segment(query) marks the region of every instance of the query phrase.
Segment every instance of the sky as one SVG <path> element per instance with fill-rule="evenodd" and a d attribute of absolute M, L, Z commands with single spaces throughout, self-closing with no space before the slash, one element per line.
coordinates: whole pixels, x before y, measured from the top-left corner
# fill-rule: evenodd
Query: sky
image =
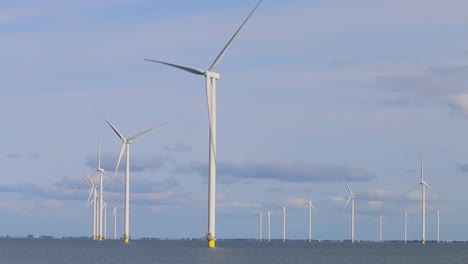
<path fill-rule="evenodd" d="M 467 240 L 468 169 L 466 133 L 468 126 L 468 2 L 460 0 L 418 0 L 292 1 L 264 0 L 235 40 L 216 70 L 221 76 L 217 83 L 217 199 L 216 234 L 218 238 L 258 238 L 259 209 L 272 209 L 272 239 L 282 237 L 282 213 L 279 207 L 287 203 L 287 239 L 307 239 L 308 208 L 305 204 L 311 192 L 316 210 L 313 215 L 313 239 L 350 239 L 350 207 L 344 207 L 348 194 L 344 178 L 354 192 L 369 192 L 369 195 L 356 197 L 356 240 L 378 240 L 379 233 L 378 215 L 383 215 L 383 236 L 384 240 L 403 239 L 403 211 L 408 210 L 408 239 L 421 239 L 421 221 L 420 188 L 404 194 L 420 181 L 421 153 L 424 160 L 424 176 L 429 185 L 447 197 L 428 190 L 427 240 L 436 240 L 436 215 L 430 209 L 441 209 L 441 240 Z M 114 175 L 121 142 L 99 114 L 103 113 L 124 135 L 129 136 L 163 122 L 169 123 L 137 139 L 131 144 L 130 233 L 131 238 L 153 237 L 168 238 L 203 237 L 207 222 L 208 140 L 209 130 L 203 77 L 144 61 L 144 57 L 207 69 L 255 5 L 256 1 L 173 0 L 27 1 L 0 1 L 0 86 L 2 92 L 0 110 L 2 145 L 0 152 L 0 236 L 52 235 L 57 236 L 92 236 L 92 208 L 88 206 L 89 185 L 83 177 L 96 171 L 97 146 L 100 141 L 103 169 Z M 123 189 L 124 167 L 120 166 L 116 176 L 118 181 L 105 181 L 105 198 L 117 206 L 117 235 L 123 234 Z M 109 210 L 108 236 L 114 230 Z"/>

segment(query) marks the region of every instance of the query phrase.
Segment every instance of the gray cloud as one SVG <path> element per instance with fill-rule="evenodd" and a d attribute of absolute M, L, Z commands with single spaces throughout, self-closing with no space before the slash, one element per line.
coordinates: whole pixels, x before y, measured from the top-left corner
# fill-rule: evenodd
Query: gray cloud
<path fill-rule="evenodd" d="M 397 72 L 383 76 L 377 78 L 377 85 L 391 92 L 402 94 L 426 96 L 429 97 L 434 97 L 451 95 L 466 91 L 468 87 L 467 83 L 468 77 L 468 65 L 463 64 L 428 66 L 418 69 L 413 69 Z"/>
<path fill-rule="evenodd" d="M 25 154 L 17 153 L 9 153 L 5 154 L 5 158 L 8 159 L 14 160 L 19 159 L 26 158 L 34 160 L 36 160 L 39 158 L 39 154 L 34 152 L 29 152 Z"/>
<path fill-rule="evenodd" d="M 268 179 L 277 180 L 283 182 L 339 182 L 346 178 L 352 181 L 369 181 L 376 177 L 362 168 L 342 165 L 334 166 L 316 165 L 316 166 L 301 162 L 276 162 L 270 161 L 268 162 L 247 162 L 243 163 L 227 162 L 218 162 L 218 175 L 220 183 L 229 184 L 241 179 Z M 187 173 L 194 172 L 203 176 L 207 174 L 207 164 L 203 163 L 193 163 L 189 165 L 179 168 L 177 172 L 182 173 Z"/>
<path fill-rule="evenodd" d="M 464 165 L 460 165 L 457 167 L 457 171 L 458 170 L 464 173 L 468 173 L 468 164 L 462 164 Z"/>
<path fill-rule="evenodd" d="M 179 141 L 180 142 L 176 142 L 173 146 L 169 147 L 168 147 L 163 148 L 167 151 L 182 152 L 191 152 L 192 150 L 192 148 L 188 143 Z"/>
<path fill-rule="evenodd" d="M 18 153 L 7 153 L 5 156 L 6 159 L 10 159 L 13 160 L 21 158 L 21 155 Z"/>

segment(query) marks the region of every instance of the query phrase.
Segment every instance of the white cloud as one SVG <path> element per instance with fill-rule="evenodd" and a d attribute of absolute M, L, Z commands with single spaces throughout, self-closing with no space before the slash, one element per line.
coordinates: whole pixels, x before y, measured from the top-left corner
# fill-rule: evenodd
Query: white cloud
<path fill-rule="evenodd" d="M 468 93 L 463 93 L 459 95 L 454 99 L 454 107 L 461 111 L 466 115 L 468 116 Z"/>
<path fill-rule="evenodd" d="M 383 201 L 368 201 L 367 203 L 369 208 L 372 209 L 381 209 L 383 205 Z"/>

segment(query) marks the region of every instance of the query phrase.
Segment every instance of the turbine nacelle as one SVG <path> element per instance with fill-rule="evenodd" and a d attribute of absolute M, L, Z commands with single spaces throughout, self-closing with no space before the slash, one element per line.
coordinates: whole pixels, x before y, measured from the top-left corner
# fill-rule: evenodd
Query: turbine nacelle
<path fill-rule="evenodd" d="M 219 74 L 215 72 L 209 71 L 205 71 L 204 74 L 205 77 L 209 78 L 213 78 L 217 80 L 220 79 L 220 74 Z"/>

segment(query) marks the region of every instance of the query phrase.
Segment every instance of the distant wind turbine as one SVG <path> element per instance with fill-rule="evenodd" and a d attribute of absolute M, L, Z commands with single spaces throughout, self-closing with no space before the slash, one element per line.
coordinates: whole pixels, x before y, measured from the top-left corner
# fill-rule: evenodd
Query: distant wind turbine
<path fill-rule="evenodd" d="M 104 235 L 103 239 L 107 239 L 107 203 L 104 203 L 103 207 L 104 217 L 104 230 L 103 237 Z"/>
<path fill-rule="evenodd" d="M 99 215 L 98 228 L 98 240 L 101 240 L 100 241 L 104 239 L 103 232 L 103 221 L 104 199 L 104 193 L 103 189 L 104 183 L 104 176 L 106 176 L 112 179 L 114 179 L 114 177 L 113 177 L 106 172 L 104 170 L 101 166 L 100 144 L 98 140 L 98 151 L 97 164 L 97 168 L 96 172 L 99 178 L 100 183 L 99 186 L 100 187 L 99 196 L 98 217 Z"/>
<path fill-rule="evenodd" d="M 128 243 L 130 238 L 129 227 L 129 195 L 130 173 L 130 145 L 132 141 L 146 133 L 147 133 L 168 123 L 165 122 L 126 138 L 120 132 L 101 112 L 101 115 L 119 138 L 122 140 L 122 144 L 118 160 L 116 167 L 115 174 L 116 174 L 120 164 L 123 154 L 123 153 L 126 148 L 126 161 L 125 184 L 125 190 L 124 213 L 124 230 L 123 239 L 124 243 Z"/>
<path fill-rule="evenodd" d="M 271 221 L 270 217 L 271 215 L 271 211 L 269 208 L 268 210 L 264 209 L 263 210 L 267 213 L 268 229 L 268 240 L 270 243 L 271 239 Z"/>
<path fill-rule="evenodd" d="M 407 222 L 408 216 L 406 208 L 403 215 L 404 217 L 404 242 L 407 243 Z"/>
<path fill-rule="evenodd" d="M 442 204 L 437 210 L 431 210 L 436 213 L 437 217 L 437 243 L 441 242 L 440 241 L 440 211 L 445 204 L 446 203 Z"/>
<path fill-rule="evenodd" d="M 259 218 L 259 241 L 262 241 L 262 237 L 263 221 L 263 210 L 260 210 L 260 213 L 258 214 Z"/>
<path fill-rule="evenodd" d="M 209 123 L 209 130 L 210 134 L 209 141 L 209 183 L 208 206 L 208 231 L 206 237 L 209 248 L 214 248 L 216 239 L 215 232 L 216 186 L 216 81 L 220 78 L 220 74 L 216 73 L 215 70 L 217 66 L 224 56 L 226 52 L 243 27 L 263 0 L 260 0 L 223 49 L 218 55 L 211 66 L 208 70 L 203 70 L 196 68 L 155 60 L 147 59 L 144 60 L 166 65 L 172 67 L 189 72 L 193 74 L 206 76 L 206 93 L 208 109 Z"/>
<path fill-rule="evenodd" d="M 308 233 L 308 241 L 311 242 L 312 238 L 312 208 L 315 212 L 316 210 L 312 202 L 312 194 L 311 192 L 309 199 L 306 203 L 308 205 L 309 209 L 309 216 Z"/>
<path fill-rule="evenodd" d="M 422 198 L 421 196 L 422 204 L 422 241 L 421 239 L 422 244 L 426 244 L 426 187 L 432 190 L 440 195 L 445 198 L 446 196 L 440 192 L 434 189 L 429 185 L 427 183 L 424 179 L 423 167 L 423 163 L 422 154 L 421 157 L 421 179 L 419 183 L 418 183 L 407 192 L 404 196 L 420 185 L 421 185 L 422 189 Z"/>
<path fill-rule="evenodd" d="M 380 216 L 375 217 L 379 219 L 379 224 L 380 228 L 379 231 L 380 229 L 379 236 L 379 242 L 382 242 L 383 241 L 382 236 L 383 219 L 383 218 L 384 217 Z"/>
<path fill-rule="evenodd" d="M 97 214 L 97 206 L 96 199 L 97 197 L 96 184 L 93 183 L 89 177 L 85 176 L 85 177 L 87 181 L 91 186 L 90 192 L 88 198 L 88 208 L 90 205 L 91 196 L 93 196 L 93 201 L 92 199 L 93 207 L 93 234 L 92 238 L 93 240 L 97 240 L 98 239 L 97 234 L 97 218 L 96 220 Z"/>
<path fill-rule="evenodd" d="M 108 204 L 111 205 L 113 209 L 112 215 L 114 224 L 114 226 L 113 239 L 115 240 L 117 239 L 116 226 L 117 226 L 116 223 L 117 219 L 116 208 L 117 210 L 116 206 L 111 203 Z"/>
<path fill-rule="evenodd" d="M 347 183 L 345 181 L 345 183 L 350 195 L 349 196 L 349 197 L 344 207 L 345 209 L 350 201 L 351 201 L 351 242 L 354 243 L 355 241 L 355 198 L 356 195 L 366 195 L 370 193 L 355 193 L 351 191 L 351 189 Z"/>
<path fill-rule="evenodd" d="M 287 203 L 283 206 L 278 207 L 281 208 L 283 213 L 283 242 L 287 241 L 286 240 L 286 210 L 288 203 Z"/>

